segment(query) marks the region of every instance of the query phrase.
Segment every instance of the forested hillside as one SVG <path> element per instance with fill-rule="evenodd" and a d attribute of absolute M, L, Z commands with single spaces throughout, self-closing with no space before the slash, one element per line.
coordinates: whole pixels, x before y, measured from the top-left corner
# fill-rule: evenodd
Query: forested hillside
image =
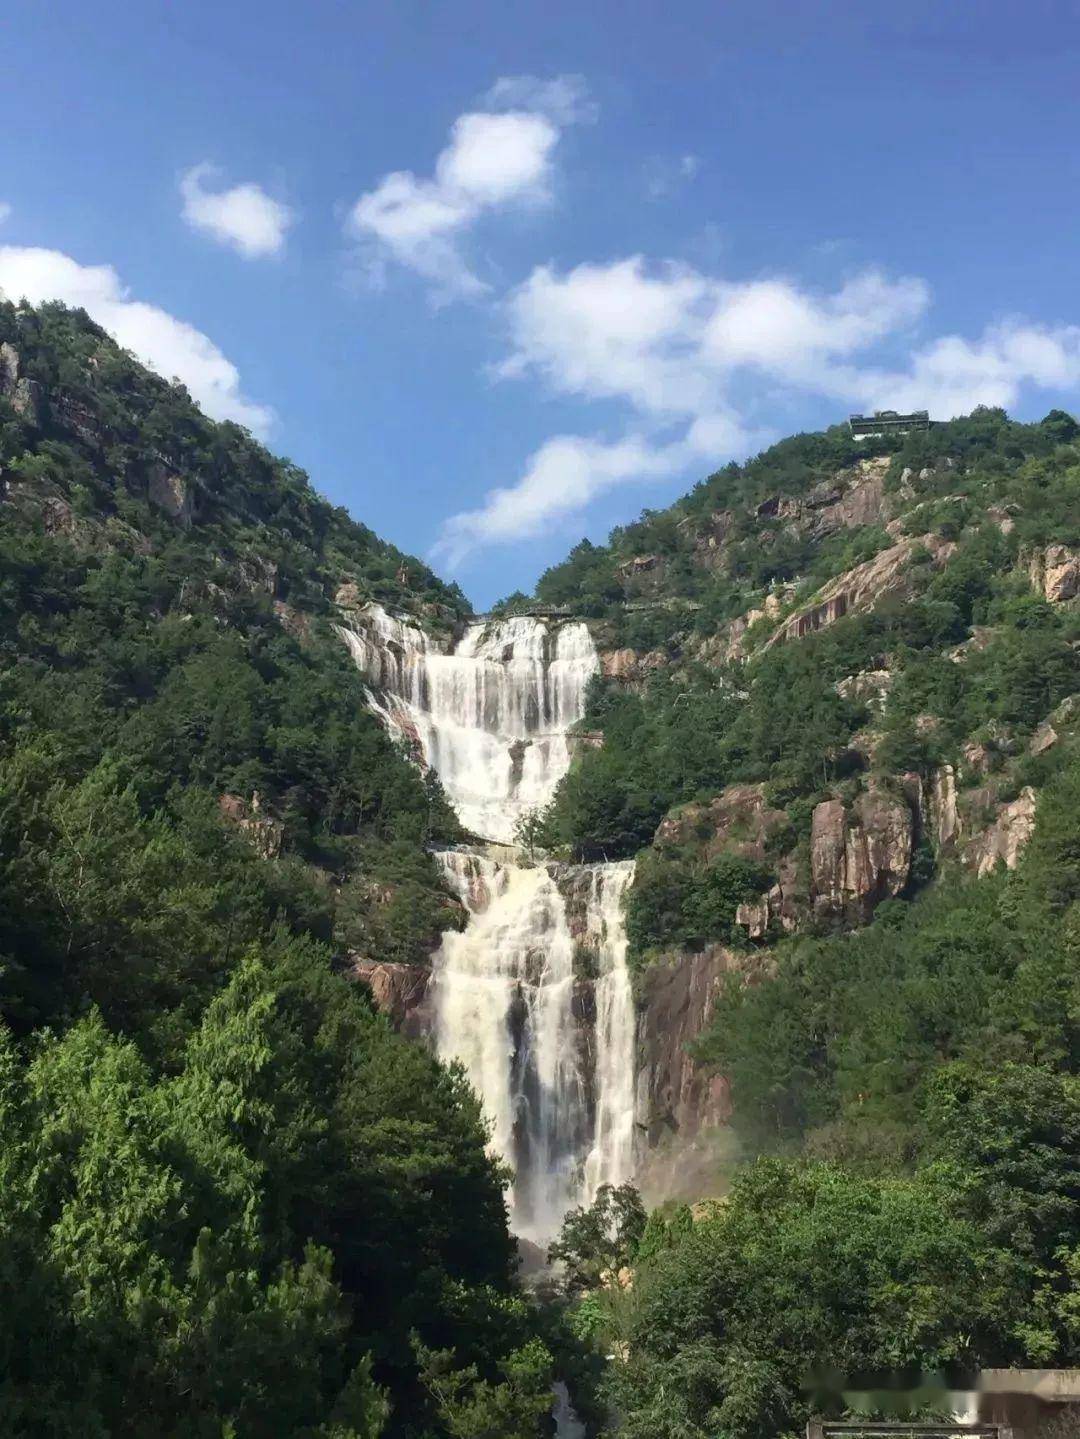
<path fill-rule="evenodd" d="M 491 1412 L 535 1417 L 548 1409 L 550 1357 L 515 1286 L 500 1167 L 487 1157 L 480 1107 L 461 1077 L 391 1031 L 341 964 L 347 949 L 422 958 L 457 912 L 424 845 L 458 832 L 441 790 L 399 754 L 365 706 L 363 686 L 328 622 L 337 588 L 394 602 L 444 626 L 465 608 L 461 595 L 320 500 L 297 469 L 273 458 L 235 426 L 209 423 L 179 388 L 148 374 L 79 312 L 0 305 L 0 1282 L 0 1432 L 13 1435 L 418 1436 L 478 1433 Z"/>
<path fill-rule="evenodd" d="M 719 992 L 696 1058 L 727 1082 L 740 1159 L 711 1174 L 723 1203 L 653 1215 L 647 1228 L 599 1210 L 573 1218 L 563 1242 L 578 1261 L 570 1299 L 576 1325 L 622 1356 L 604 1381 L 625 1435 L 640 1439 L 794 1436 L 825 1397 L 812 1376 L 939 1370 L 960 1377 L 981 1365 L 1077 1365 L 1080 1222 L 1076 1107 L 1080 1080 L 1080 427 L 1060 411 L 1027 425 L 989 409 L 899 440 L 856 443 L 841 429 L 794 439 L 713 477 L 672 508 L 615 533 L 609 547 L 583 545 L 541 580 L 537 595 L 555 604 L 583 592 L 608 647 L 576 762 L 534 830 L 550 844 L 584 856 L 639 856 L 627 919 L 638 986 L 647 998 L 652 971 L 712 960 Z M 588 1275 L 601 1232 L 610 1246 L 607 1272 L 633 1274 L 629 1288 Z"/>
<path fill-rule="evenodd" d="M 625 919 L 642 1032 L 656 975 L 707 974 L 709 1019 L 694 1058 L 728 1106 L 723 1142 L 669 1183 L 700 1203 L 646 1209 L 630 1185 L 569 1216 L 542 1301 L 520 1287 L 500 1164 L 485 1153 L 486 1121 L 464 1077 L 393 1031 L 351 974 L 354 958 L 427 966 L 443 931 L 465 921 L 430 851 L 462 836 L 436 777 L 412 763 L 377 721 L 334 622 L 374 599 L 444 637 L 469 611 L 462 594 L 318 498 L 303 475 L 136 364 L 78 311 L 0 305 L 0 1031 L 0 1433 L 24 1436 L 317 1436 L 338 1439 L 539 1439 L 551 1433 L 552 1378 L 565 1379 L 591 1439 L 795 1439 L 830 1374 L 1080 1362 L 1080 426 L 1060 411 L 1027 425 L 989 409 L 912 436 L 855 443 L 844 428 L 788 440 L 546 573 L 535 597 L 505 603 L 584 614 L 601 655 L 569 769 L 549 808 L 524 822 L 527 846 L 569 860 L 637 859 Z"/>

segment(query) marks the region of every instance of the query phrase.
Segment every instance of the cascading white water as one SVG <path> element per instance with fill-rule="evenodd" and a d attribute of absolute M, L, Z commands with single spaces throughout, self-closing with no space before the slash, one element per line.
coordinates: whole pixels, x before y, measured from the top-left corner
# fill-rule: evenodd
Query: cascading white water
<path fill-rule="evenodd" d="M 634 1173 L 634 1014 L 621 903 L 634 872 L 632 862 L 590 866 L 520 865 L 459 849 L 438 855 L 447 880 L 470 914 L 464 933 L 447 933 L 433 963 L 434 1040 L 441 1056 L 462 1061 L 490 1119 L 493 1149 L 513 1165 L 512 1220 L 517 1233 L 541 1243 L 551 1239 L 568 1207 L 591 1200 L 601 1183 L 622 1183 Z M 570 763 L 568 730 L 583 715 L 586 684 L 599 662 L 586 624 L 552 624 L 529 616 L 469 625 L 456 645 L 440 641 L 371 604 L 342 635 L 371 685 L 370 701 L 388 726 L 408 739 L 435 770 L 466 828 L 482 838 L 509 844 L 521 814 L 547 803 Z M 588 959 L 589 978 L 575 976 L 575 956 Z"/>
<path fill-rule="evenodd" d="M 375 687 L 371 701 L 389 726 L 420 747 L 424 761 L 436 771 L 464 826 L 478 837 L 513 844 L 517 822 L 524 813 L 547 802 L 569 765 L 568 728 L 582 716 L 586 684 L 599 665 L 588 627 L 580 622 L 556 624 L 526 616 L 468 624 L 456 646 L 433 638 L 415 626 L 391 616 L 377 605 L 368 605 L 353 627 L 340 630 L 358 665 Z"/>
<path fill-rule="evenodd" d="M 595 1117 L 592 1144 L 584 1167 L 584 1193 L 590 1201 L 601 1183 L 621 1184 L 632 1177 L 634 1165 L 635 1070 L 635 1012 L 631 982 L 626 960 L 628 946 L 623 913 L 623 898 L 634 877 L 634 861 L 591 866 L 589 870 L 589 896 L 585 911 L 587 935 L 594 938 L 599 961 L 595 983 L 594 1070 Z"/>
<path fill-rule="evenodd" d="M 447 878 L 471 914 L 465 932 L 446 934 L 433 968 L 437 1051 L 464 1064 L 490 1115 L 493 1148 L 513 1165 L 512 1216 L 516 1232 L 538 1241 L 552 1237 L 569 1206 L 591 1198 L 601 1182 L 619 1183 L 631 1177 L 633 1158 L 633 1063 L 634 1019 L 620 902 L 633 873 L 633 862 L 585 867 L 546 865 L 524 868 L 453 850 L 440 856 Z M 593 982 L 574 980 L 576 948 L 588 956 Z"/>

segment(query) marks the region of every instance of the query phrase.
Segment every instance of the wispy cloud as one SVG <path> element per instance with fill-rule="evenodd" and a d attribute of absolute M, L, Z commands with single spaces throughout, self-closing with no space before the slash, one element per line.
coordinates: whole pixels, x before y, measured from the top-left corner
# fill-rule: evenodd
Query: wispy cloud
<path fill-rule="evenodd" d="M 563 127 L 591 117 L 592 108 L 580 78 L 568 76 L 546 81 L 520 76 L 500 79 L 486 97 L 487 109 L 461 115 L 453 124 L 448 143 L 437 158 L 431 178 L 422 177 L 409 170 L 390 172 L 353 204 L 346 223 L 347 234 L 362 245 L 370 276 L 378 283 L 384 279 L 390 263 L 410 269 L 431 284 L 437 299 L 480 296 L 490 289 L 468 260 L 464 247 L 465 236 L 484 214 L 512 206 L 544 205 L 550 198 L 554 151 Z"/>
<path fill-rule="evenodd" d="M 208 184 L 219 172 L 211 164 L 203 163 L 191 168 L 181 176 L 179 187 L 183 202 L 182 217 L 190 227 L 233 249 L 247 260 L 277 255 L 284 249 L 287 233 L 296 218 L 292 209 L 266 192 L 260 185 L 250 182 L 216 190 Z"/>
<path fill-rule="evenodd" d="M 646 161 L 643 170 L 643 179 L 646 198 L 653 202 L 665 201 L 675 195 L 695 178 L 699 172 L 701 163 L 698 156 L 688 153 L 678 157 L 653 157 Z"/>
<path fill-rule="evenodd" d="M 9 202 L 0 201 L 0 224 L 3 224 L 10 216 L 12 212 L 12 206 Z"/>
<path fill-rule="evenodd" d="M 55 299 L 83 309 L 124 347 L 167 379 L 178 378 L 210 417 L 233 420 L 264 436 L 272 426 L 273 411 L 248 399 L 242 392 L 238 370 L 204 333 L 158 307 L 133 298 L 110 265 L 83 265 L 61 251 L 39 248 L 0 246 L 0 290 L 12 301 L 26 300 L 34 304 Z"/>
<path fill-rule="evenodd" d="M 591 96 L 585 78 L 578 74 L 564 74 L 547 80 L 527 75 L 500 77 L 486 94 L 483 103 L 492 110 L 510 109 L 545 114 L 562 129 L 572 124 L 595 123 L 599 114 L 599 106 Z"/>
<path fill-rule="evenodd" d="M 502 380 L 538 379 L 550 391 L 588 401 L 621 402 L 627 413 L 628 434 L 620 440 L 561 434 L 539 448 L 515 483 L 493 491 L 480 506 L 448 519 L 437 552 L 457 565 L 475 548 L 534 537 L 551 523 L 580 514 L 597 494 L 618 485 L 690 473 L 746 453 L 767 438 L 745 396 L 767 391 L 775 413 L 786 395 L 821 395 L 855 407 L 928 407 L 940 418 L 966 412 L 979 404 L 1014 405 L 1024 386 L 1057 391 L 1080 386 L 1080 326 L 1040 326 L 1017 318 L 990 326 L 975 340 L 951 334 L 926 341 L 916 338 L 932 298 L 925 280 L 866 269 L 829 291 L 814 290 L 784 276 L 734 282 L 680 263 L 651 264 L 639 255 L 564 270 L 540 265 L 505 301 L 510 351 L 494 372 Z M 905 363 L 882 364 L 879 356 L 905 352 Z"/>

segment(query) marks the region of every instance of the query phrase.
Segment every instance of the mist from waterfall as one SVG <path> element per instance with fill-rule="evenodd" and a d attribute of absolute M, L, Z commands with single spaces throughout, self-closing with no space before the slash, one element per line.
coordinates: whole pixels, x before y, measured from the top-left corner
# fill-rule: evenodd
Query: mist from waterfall
<path fill-rule="evenodd" d="M 540 1243 L 551 1240 L 568 1208 L 591 1200 L 600 1184 L 627 1181 L 634 1171 L 635 1019 L 621 903 L 633 876 L 633 862 L 585 866 L 512 862 L 462 848 L 438 854 L 445 878 L 470 915 L 465 931 L 446 933 L 432 965 L 433 1037 L 440 1057 L 461 1061 L 481 1098 L 491 1127 L 491 1148 L 512 1165 L 511 1220 L 516 1233 Z M 522 813 L 548 802 L 570 763 L 569 729 L 583 716 L 587 680 L 598 671 L 598 656 L 586 624 L 521 617 L 469 624 L 456 641 L 443 641 L 371 604 L 342 633 L 370 686 L 371 703 L 390 729 L 404 737 L 436 773 L 467 830 L 485 839 L 508 845 Z"/>

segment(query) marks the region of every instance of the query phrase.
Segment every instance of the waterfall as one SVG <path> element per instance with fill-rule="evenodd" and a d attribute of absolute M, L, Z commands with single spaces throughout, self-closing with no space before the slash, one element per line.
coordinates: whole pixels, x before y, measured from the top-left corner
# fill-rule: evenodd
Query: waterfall
<path fill-rule="evenodd" d="M 492 1149 L 512 1165 L 511 1218 L 515 1232 L 540 1244 L 551 1240 L 568 1208 L 591 1200 L 601 1183 L 621 1183 L 634 1175 L 634 1013 L 621 902 L 633 876 L 633 862 L 586 866 L 545 863 L 529 866 L 459 848 L 437 855 L 445 877 L 469 914 L 466 930 L 446 933 L 432 963 L 433 1036 L 439 1056 L 463 1063 L 489 1117 Z M 585 687 L 599 664 L 588 626 L 578 622 L 551 624 L 528 616 L 468 625 L 456 643 L 436 638 L 371 604 L 341 633 L 370 686 L 369 700 L 390 730 L 403 736 L 436 773 L 467 830 L 484 839 L 511 844 L 519 816 L 548 801 L 571 761 L 567 730 L 583 715 Z"/>
<path fill-rule="evenodd" d="M 468 624 L 457 643 L 437 639 L 375 605 L 368 605 L 351 628 L 340 629 L 356 662 L 373 686 L 370 700 L 389 727 L 419 748 L 424 762 L 436 771 L 465 828 L 484 839 L 513 844 L 517 821 L 526 811 L 546 803 L 569 765 L 568 730 L 583 714 L 585 687 L 599 664 L 588 626 L 579 622 L 555 624 L 525 616 Z"/>
<path fill-rule="evenodd" d="M 592 866 L 586 872 L 589 878 L 589 898 L 586 907 L 586 931 L 594 940 L 599 962 L 595 988 L 595 1073 L 594 1077 L 595 1109 L 594 1132 L 584 1171 L 584 1198 L 591 1200 L 601 1183 L 620 1184 L 632 1178 L 634 1169 L 635 1067 L 635 1011 L 630 975 L 626 964 L 627 942 L 622 906 L 625 893 L 634 876 L 634 861 Z"/>
<path fill-rule="evenodd" d="M 513 1224 L 517 1232 L 540 1243 L 552 1237 L 568 1207 L 592 1198 L 600 1182 L 618 1183 L 632 1177 L 634 1016 L 620 903 L 633 874 L 632 862 L 584 867 L 551 864 L 525 868 L 454 850 L 440 856 L 445 874 L 471 915 L 465 931 L 446 934 L 433 966 L 436 1045 L 441 1056 L 461 1060 L 484 1103 L 492 1128 L 492 1148 L 513 1165 L 515 1179 L 511 1194 Z M 575 954 L 587 954 L 592 980 L 575 977 Z"/>

